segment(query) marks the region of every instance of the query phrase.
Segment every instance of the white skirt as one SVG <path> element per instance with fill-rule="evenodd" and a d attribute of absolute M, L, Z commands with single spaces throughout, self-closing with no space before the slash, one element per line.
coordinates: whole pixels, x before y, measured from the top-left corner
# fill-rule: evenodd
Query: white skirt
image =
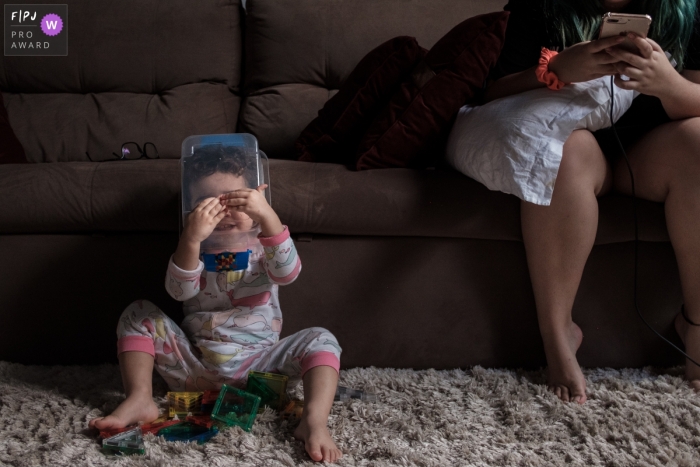
<path fill-rule="evenodd" d="M 483 184 L 489 189 L 516 195 L 521 199 L 535 204 L 546 205 L 550 204 L 565 142 L 574 130 L 583 128 L 594 131 L 611 126 L 609 114 L 610 106 L 610 77 L 568 85 L 558 91 L 542 88 L 498 99 L 482 106 L 465 106 L 461 108 L 448 140 L 446 159 L 452 167 Z M 614 87 L 614 120 L 619 119 L 630 106 L 638 93 Z"/>

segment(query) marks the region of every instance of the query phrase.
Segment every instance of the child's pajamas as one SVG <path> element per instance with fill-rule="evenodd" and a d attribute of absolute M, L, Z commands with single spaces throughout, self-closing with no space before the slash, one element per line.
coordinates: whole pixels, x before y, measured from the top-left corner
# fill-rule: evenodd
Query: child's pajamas
<path fill-rule="evenodd" d="M 301 263 L 286 226 L 283 232 L 273 237 L 259 237 L 262 248 L 250 255 L 248 269 L 239 271 L 208 272 L 200 260 L 197 270 L 183 271 L 170 260 L 166 277 L 166 289 L 173 298 L 184 302 L 185 319 L 179 327 L 152 303 L 144 300 L 134 302 L 124 311 L 118 325 L 118 352 L 141 351 L 154 355 L 156 368 L 172 390 L 181 391 L 218 389 L 223 383 L 241 386 L 246 381 L 249 370 L 287 374 L 291 386 L 298 382 L 306 371 L 317 366 L 331 366 L 338 371 L 341 349 L 333 334 L 322 328 L 312 328 L 304 330 L 280 340 L 282 317 L 278 297 L 278 285 L 293 283 L 301 269 Z"/>

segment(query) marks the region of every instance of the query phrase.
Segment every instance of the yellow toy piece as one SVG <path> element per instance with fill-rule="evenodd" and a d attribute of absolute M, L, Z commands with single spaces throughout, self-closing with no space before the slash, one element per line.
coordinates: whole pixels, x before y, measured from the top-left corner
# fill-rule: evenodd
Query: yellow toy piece
<path fill-rule="evenodd" d="M 196 412 L 200 410 L 204 392 L 168 392 L 166 396 L 168 400 L 170 408 L 179 413 Z"/>

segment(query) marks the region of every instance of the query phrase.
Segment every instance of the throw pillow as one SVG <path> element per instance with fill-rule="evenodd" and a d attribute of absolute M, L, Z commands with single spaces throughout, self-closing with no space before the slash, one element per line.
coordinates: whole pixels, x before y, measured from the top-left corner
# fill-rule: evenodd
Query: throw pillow
<path fill-rule="evenodd" d="M 319 112 L 318 117 L 311 122 L 300 135 L 295 145 L 298 160 L 318 162 L 334 162 L 353 165 L 358 144 L 365 131 L 376 115 L 387 103 L 403 78 L 409 73 L 423 57 L 426 51 L 419 46 L 414 37 L 401 36 L 390 40 L 375 48 L 362 59 L 348 77 L 339 90 L 324 106 Z"/>
<path fill-rule="evenodd" d="M 19 141 L 13 131 L 10 125 L 8 116 L 2 97 L 2 93 L 0 93 L 0 164 L 15 163 L 27 163 L 24 151 Z"/>
<path fill-rule="evenodd" d="M 541 205 L 550 204 L 565 142 L 574 130 L 583 128 L 594 131 L 610 126 L 610 80 L 608 76 L 591 81 L 568 85 L 558 91 L 542 88 L 498 99 L 479 107 L 467 105 L 461 109 L 449 136 L 446 154 L 447 162 L 459 171 L 483 184 L 489 189 L 513 194 L 526 201 Z M 629 108 L 638 93 L 617 88 L 614 92 L 613 118 L 616 122 Z"/>
<path fill-rule="evenodd" d="M 497 61 L 504 41 L 508 12 L 504 11 L 472 17 L 456 26 L 437 42 L 409 77 L 402 83 L 389 104 L 375 120 L 367 131 L 358 148 L 356 166 L 358 170 L 391 167 L 418 167 L 431 164 L 428 158 L 431 149 L 435 150 L 444 139 L 449 131 L 449 127 L 460 107 L 469 102 L 480 92 L 491 68 Z"/>

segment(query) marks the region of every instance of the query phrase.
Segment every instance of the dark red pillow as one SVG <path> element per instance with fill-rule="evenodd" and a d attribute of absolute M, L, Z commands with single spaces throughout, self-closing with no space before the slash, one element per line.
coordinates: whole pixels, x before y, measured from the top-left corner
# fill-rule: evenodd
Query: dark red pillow
<path fill-rule="evenodd" d="M 421 167 L 431 164 L 431 149 L 433 154 L 449 132 L 450 124 L 460 107 L 469 102 L 480 92 L 491 68 L 496 64 L 504 41 L 508 12 L 498 12 L 470 18 L 456 26 L 437 42 L 413 72 L 400 86 L 388 105 L 377 117 L 367 131 L 358 148 L 356 163 L 357 170 L 394 167 Z"/>
<path fill-rule="evenodd" d="M 10 125 L 8 116 L 2 97 L 2 93 L 0 93 L 0 164 L 15 163 L 25 163 L 27 162 L 24 151 L 19 141 L 13 131 Z"/>
<path fill-rule="evenodd" d="M 319 112 L 318 117 L 309 124 L 296 141 L 295 148 L 298 160 L 318 162 L 334 162 L 349 165 L 354 165 L 358 144 L 368 127 L 381 109 L 385 107 L 400 84 L 416 65 L 425 56 L 426 50 L 421 48 L 413 37 L 400 36 L 385 42 L 368 53 L 358 64 L 335 95 L 329 100 Z"/>

